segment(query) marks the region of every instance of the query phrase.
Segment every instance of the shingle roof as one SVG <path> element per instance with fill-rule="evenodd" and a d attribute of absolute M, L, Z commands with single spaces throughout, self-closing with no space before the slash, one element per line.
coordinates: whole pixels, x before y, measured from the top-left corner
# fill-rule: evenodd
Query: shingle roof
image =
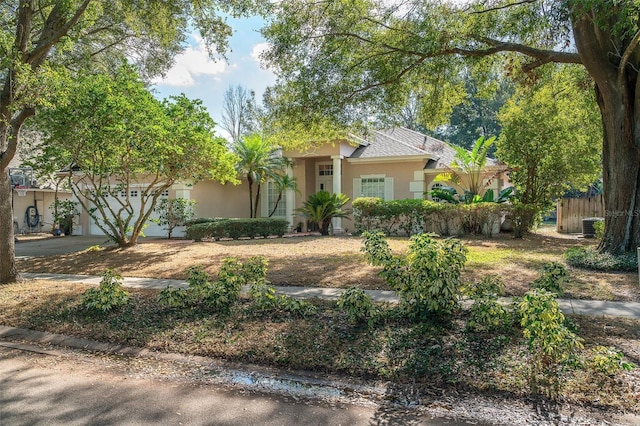
<path fill-rule="evenodd" d="M 444 168 L 451 165 L 456 155 L 455 149 L 446 142 L 404 127 L 396 127 L 387 129 L 373 131 L 364 138 L 359 137 L 352 138 L 361 144 L 349 158 L 380 158 L 416 156 L 432 157 L 427 162 L 425 168 L 433 169 L 438 168 Z M 497 163 L 494 159 L 488 159 L 487 165 L 493 165 Z"/>

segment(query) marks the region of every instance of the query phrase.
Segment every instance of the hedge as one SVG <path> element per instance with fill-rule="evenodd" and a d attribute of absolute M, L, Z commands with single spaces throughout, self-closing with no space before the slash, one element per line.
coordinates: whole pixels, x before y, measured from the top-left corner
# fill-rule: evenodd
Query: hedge
<path fill-rule="evenodd" d="M 288 230 L 289 222 L 283 219 L 269 218 L 253 218 L 249 219 L 232 218 L 228 219 L 215 219 L 208 221 L 187 225 L 186 234 L 186 238 L 198 241 L 207 238 L 218 240 L 222 238 L 229 238 L 236 239 L 244 237 L 254 238 L 258 236 L 266 237 L 275 235 L 281 237 Z"/>
<path fill-rule="evenodd" d="M 534 225 L 531 217 L 536 209 L 529 206 L 491 203 L 455 204 L 434 202 L 430 200 L 412 199 L 385 201 L 380 198 L 372 198 L 362 197 L 354 200 L 353 205 L 355 232 L 359 234 L 365 231 L 381 231 L 388 235 L 411 235 L 423 232 L 434 232 L 444 236 L 471 234 L 482 234 L 490 237 L 499 227 L 504 217 L 508 217 L 513 220 L 516 230 L 516 236 L 520 236 L 527 229 Z"/>

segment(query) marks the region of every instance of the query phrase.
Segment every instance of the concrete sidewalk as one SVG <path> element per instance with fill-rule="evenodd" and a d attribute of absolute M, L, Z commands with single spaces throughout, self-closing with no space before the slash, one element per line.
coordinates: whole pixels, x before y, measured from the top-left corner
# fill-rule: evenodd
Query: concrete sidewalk
<path fill-rule="evenodd" d="M 640 302 L 621 302 L 567 299 L 558 299 L 559 308 L 567 314 L 622 317 L 636 319 L 640 319 Z M 274 286 L 278 294 L 282 294 L 301 299 L 316 298 L 336 300 L 345 289 L 290 286 Z M 162 289 L 170 286 L 182 288 L 187 288 L 187 283 L 182 280 L 129 277 L 123 277 L 123 285 L 127 287 Z M 35 279 L 50 280 L 88 284 L 100 284 L 101 276 L 31 273 L 22 273 L 23 277 L 29 279 Z M 372 290 L 364 290 L 377 302 L 384 302 L 395 303 L 399 301 L 394 291 Z M 501 302 L 505 304 L 511 304 L 511 298 L 502 298 Z M 242 290 L 247 293 L 248 288 Z"/>

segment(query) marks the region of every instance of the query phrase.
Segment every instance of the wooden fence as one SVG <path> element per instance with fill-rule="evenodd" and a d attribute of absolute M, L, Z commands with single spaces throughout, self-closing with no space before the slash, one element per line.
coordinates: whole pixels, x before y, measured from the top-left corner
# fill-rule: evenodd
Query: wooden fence
<path fill-rule="evenodd" d="M 586 198 L 566 198 L 560 199 L 557 203 L 557 221 L 556 228 L 558 233 L 582 233 L 582 219 L 592 217 L 604 217 L 605 212 L 602 194 L 597 196 Z"/>

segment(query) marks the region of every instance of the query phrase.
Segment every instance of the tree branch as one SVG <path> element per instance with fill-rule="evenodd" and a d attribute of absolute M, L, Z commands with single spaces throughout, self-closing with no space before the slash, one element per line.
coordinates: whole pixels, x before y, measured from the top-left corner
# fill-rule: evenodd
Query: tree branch
<path fill-rule="evenodd" d="M 622 78 L 625 69 L 631 56 L 638 45 L 640 41 L 640 29 L 634 36 L 622 56 L 618 71 L 619 78 Z"/>
<path fill-rule="evenodd" d="M 77 24 L 81 17 L 92 0 L 84 0 L 82 4 L 77 9 L 74 14 L 67 22 L 62 24 L 63 17 L 60 8 L 57 3 L 52 10 L 48 17 L 40 39 L 37 44 L 36 48 L 30 53 L 27 61 L 32 67 L 36 67 L 42 64 L 52 46 L 65 36 L 72 27 Z"/>
<path fill-rule="evenodd" d="M 505 9 L 516 6 L 521 6 L 519 5 L 534 3 L 538 1 L 539 0 L 522 0 L 517 2 L 504 5 L 481 10 L 479 11 L 474 11 L 469 13 L 474 14 L 482 14 L 491 12 Z"/>

